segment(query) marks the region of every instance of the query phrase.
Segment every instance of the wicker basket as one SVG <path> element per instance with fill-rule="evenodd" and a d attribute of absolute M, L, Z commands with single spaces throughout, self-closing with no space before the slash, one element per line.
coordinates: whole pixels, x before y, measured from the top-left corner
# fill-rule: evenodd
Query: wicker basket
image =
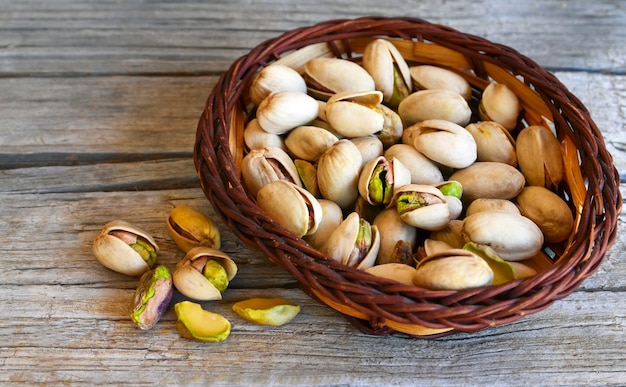
<path fill-rule="evenodd" d="M 309 27 L 296 29 L 264 42 L 233 63 L 212 90 L 198 125 L 194 159 L 203 191 L 229 228 L 245 243 L 261 251 L 273 262 L 290 272 L 309 296 L 340 312 L 363 332 L 379 335 L 400 332 L 419 338 L 433 338 L 460 332 L 472 332 L 512 322 L 526 315 L 540 311 L 574 291 L 585 279 L 596 271 L 605 253 L 615 240 L 617 219 L 621 206 L 618 176 L 600 133 L 585 107 L 551 74 L 513 49 L 439 25 L 412 18 L 366 17 L 352 20 L 332 20 Z M 386 280 L 340 264 L 329 259 L 265 215 L 247 192 L 240 179 L 239 166 L 244 153 L 243 136 L 244 125 L 254 114 L 247 92 L 252 77 L 264 66 L 277 61 L 297 69 L 312 57 L 333 56 L 358 60 L 366 44 L 377 36 L 392 39 L 409 64 L 433 64 L 454 69 L 463 74 L 478 94 L 491 81 L 503 83 L 516 92 L 523 106 L 523 119 L 527 125 L 552 121 L 561 141 L 567 175 L 559 191 L 575 214 L 575 227 L 569 239 L 560 246 L 550 246 L 556 255 L 534 276 L 498 285 L 462 291 L 431 291 Z"/>

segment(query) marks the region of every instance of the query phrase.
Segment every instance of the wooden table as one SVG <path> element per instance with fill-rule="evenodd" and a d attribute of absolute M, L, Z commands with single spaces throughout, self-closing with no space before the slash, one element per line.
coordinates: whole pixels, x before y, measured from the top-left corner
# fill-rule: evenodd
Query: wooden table
<path fill-rule="evenodd" d="M 2 272 L 0 279 L 0 383 L 16 385 L 269 385 L 626 385 L 626 276 L 624 220 L 621 216 L 618 238 L 599 270 L 574 293 L 542 312 L 522 318 L 518 322 L 472 334 L 459 334 L 436 340 L 414 340 L 401 334 L 376 338 L 360 333 L 336 312 L 307 298 L 288 274 L 236 239 L 221 222 L 223 249 L 237 261 L 241 270 L 221 302 L 207 302 L 202 305 L 231 319 L 234 328 L 228 340 L 218 344 L 192 342 L 178 336 L 172 307 L 152 331 L 138 331 L 129 319 L 129 303 L 138 281 L 100 266 L 92 254 L 92 242 L 106 221 L 123 218 L 148 230 L 161 246 L 159 261 L 172 268 L 183 255 L 168 236 L 164 220 L 171 209 L 183 204 L 215 217 L 198 184 L 192 158 L 196 124 L 210 90 L 226 66 L 260 42 L 288 30 L 329 19 L 373 15 L 421 17 L 516 48 L 551 71 L 583 101 L 602 130 L 619 172 L 626 174 L 626 12 L 622 1 L 422 1 L 324 0 L 292 2 L 269 1 L 187 2 L 146 1 L 116 2 L 53 0 L 5 1 L 0 1 L 0 253 Z M 232 301 L 255 296 L 281 296 L 300 303 L 303 311 L 289 324 L 275 329 L 238 321 L 230 309 Z M 175 302 L 186 298 L 176 293 Z"/>

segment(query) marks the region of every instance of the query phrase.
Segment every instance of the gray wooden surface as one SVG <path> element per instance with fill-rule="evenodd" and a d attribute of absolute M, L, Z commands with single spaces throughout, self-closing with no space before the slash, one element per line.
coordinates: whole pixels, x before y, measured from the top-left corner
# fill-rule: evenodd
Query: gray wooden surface
<path fill-rule="evenodd" d="M 159 260 L 172 268 L 182 256 L 169 237 L 164 221 L 171 208 L 185 203 L 213 218 L 214 214 L 198 185 L 192 159 L 196 123 L 213 84 L 231 62 L 262 41 L 291 29 L 330 19 L 373 15 L 421 17 L 513 47 L 555 73 L 587 106 L 603 134 L 623 179 L 626 175 L 626 3 L 620 1 L 420 1 L 324 0 L 285 2 L 273 0 L 213 2 L 27 0 L 19 1 L 0 0 L 0 383 L 4 385 L 378 385 L 626 385 L 626 277 L 624 217 L 620 218 L 618 238 L 599 270 L 574 293 L 545 310 L 511 324 L 472 334 L 460 334 L 433 341 L 414 340 L 402 335 L 371 337 L 358 332 L 338 313 L 305 297 L 291 277 L 236 239 L 221 222 L 223 249 L 239 263 L 240 271 L 222 301 L 203 304 L 233 321 L 231 337 L 219 344 L 198 343 L 179 338 L 172 309 L 152 331 L 138 331 L 129 320 L 127 308 L 137 280 L 110 271 L 94 260 L 91 243 L 105 222 L 120 218 L 136 223 L 154 235 L 162 249 Z M 282 296 L 302 304 L 302 311 L 290 324 L 273 329 L 239 321 L 230 309 L 233 301 L 254 296 Z M 176 293 L 174 301 L 185 299 Z"/>

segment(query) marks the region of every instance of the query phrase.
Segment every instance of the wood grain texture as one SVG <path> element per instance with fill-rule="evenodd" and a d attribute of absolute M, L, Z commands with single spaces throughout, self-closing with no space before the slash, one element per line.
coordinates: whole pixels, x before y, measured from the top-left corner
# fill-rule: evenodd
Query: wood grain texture
<path fill-rule="evenodd" d="M 330 19 L 374 15 L 419 17 L 511 46 L 552 71 L 585 104 L 602 133 L 622 178 L 626 179 L 626 12 L 623 1 L 535 1 L 531 2 L 438 0 L 414 1 L 332 0 L 287 2 L 271 0 L 106 2 L 58 0 L 0 1 L 0 263 L 0 385 L 267 385 L 434 386 L 485 385 L 547 386 L 564 385 L 626 385 L 624 357 L 626 320 L 626 215 L 620 214 L 617 239 L 598 270 L 574 292 L 542 312 L 524 317 L 514 323 L 478 332 L 425 341 L 398 334 L 378 338 L 360 333 L 337 312 L 308 298 L 289 274 L 237 239 L 216 215 L 200 189 L 191 157 L 197 122 L 211 88 L 232 61 L 262 41 L 286 31 Z M 201 303 L 205 308 L 223 314 L 234 324 L 230 338 L 218 344 L 192 342 L 177 335 L 172 307 L 152 331 L 136 330 L 127 313 L 138 278 L 122 276 L 101 266 L 92 255 L 92 241 L 106 222 L 125 218 L 150 232 L 160 246 L 159 261 L 172 269 L 183 255 L 169 236 L 164 222 L 172 207 L 185 204 L 216 220 L 222 233 L 222 249 L 238 263 L 240 271 L 221 301 Z M 230 309 L 235 301 L 256 296 L 281 296 L 302 304 L 302 312 L 288 325 L 273 328 L 258 326 L 239 319 Z M 186 299 L 176 292 L 174 302 Z"/>

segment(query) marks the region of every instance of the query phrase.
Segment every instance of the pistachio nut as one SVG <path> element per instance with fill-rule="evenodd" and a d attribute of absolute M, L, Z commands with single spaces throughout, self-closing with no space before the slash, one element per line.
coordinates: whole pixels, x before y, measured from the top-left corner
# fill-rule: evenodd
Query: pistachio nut
<path fill-rule="evenodd" d="M 542 231 L 547 242 L 554 243 L 562 242 L 567 239 L 573 230 L 574 220 L 572 212 L 568 205 L 560 196 L 544 187 L 538 186 L 526 186 L 515 199 L 518 208 L 521 214 L 534 222 Z"/>
<path fill-rule="evenodd" d="M 325 109 L 326 117 L 333 130 L 340 134 L 341 136 L 349 138 L 371 135 L 382 131 L 385 124 L 385 117 L 382 111 L 379 107 L 382 101 L 382 93 L 378 91 L 370 91 L 368 92 L 343 92 L 335 94 L 329 98 Z"/>
<path fill-rule="evenodd" d="M 236 263 L 225 253 L 214 248 L 206 247 L 195 247 L 188 251 L 184 258 L 177 263 L 175 270 L 172 276 L 174 285 L 179 292 L 186 296 L 195 300 L 205 301 L 222 299 L 222 293 L 237 273 L 238 269 Z"/>
<path fill-rule="evenodd" d="M 277 134 L 283 134 L 296 127 L 305 125 L 318 117 L 319 111 L 319 104 L 314 98 L 304 93 L 291 91 L 278 91 L 270 94 L 260 103 L 255 114 L 262 129 L 270 133 Z"/>
<path fill-rule="evenodd" d="M 451 70 L 436 66 L 430 65 L 420 65 L 410 67 L 409 72 L 415 90 L 432 89 L 445 89 L 450 90 L 462 96 L 465 100 L 470 101 L 472 94 L 472 90 L 468 81 L 460 75 Z"/>
<path fill-rule="evenodd" d="M 376 261 L 377 264 L 382 264 L 394 262 L 399 258 L 404 261 L 403 255 L 397 256 L 398 241 L 405 241 L 409 246 L 409 251 L 413 251 L 417 241 L 417 229 L 403 221 L 395 208 L 387 208 L 380 212 L 374 219 L 372 224 L 376 226 L 379 231 L 380 237 L 380 246 Z"/>
<path fill-rule="evenodd" d="M 418 228 L 431 231 L 444 228 L 450 221 L 450 215 L 448 206 L 441 191 L 434 187 L 429 185 L 408 184 L 400 187 L 396 190 L 392 202 L 396 207 L 398 213 L 401 219 L 408 224 Z"/>
<path fill-rule="evenodd" d="M 242 160 L 241 170 L 243 180 L 246 186 L 255 198 L 259 191 L 264 185 L 277 180 L 284 180 L 300 186 L 302 185 L 297 169 L 292 159 L 286 152 L 279 148 L 273 147 L 268 147 L 260 149 L 252 149 Z"/>
<path fill-rule="evenodd" d="M 174 307 L 177 318 L 176 324 L 177 330 L 182 337 L 192 340 L 207 342 L 220 342 L 228 338 L 231 330 L 231 325 L 229 321 L 221 315 L 203 309 L 201 305 L 190 301 L 184 301 L 176 303 Z"/>
<path fill-rule="evenodd" d="M 428 238 L 424 240 L 424 244 L 423 246 L 425 255 L 428 256 L 444 252 L 451 250 L 456 248 L 444 241 L 435 239 Z"/>
<path fill-rule="evenodd" d="M 349 140 L 355 144 L 361 154 L 362 160 L 362 166 L 369 161 L 383 155 L 383 144 L 379 138 L 374 135 L 365 136 L 350 138 Z"/>
<path fill-rule="evenodd" d="M 373 205 L 387 205 L 390 203 L 394 193 L 394 187 L 399 187 L 410 183 L 410 173 L 406 167 L 398 160 L 394 158 L 389 160 L 382 156 L 379 157 L 365 164 L 360 174 L 358 185 L 359 191 L 362 197 L 369 203 Z"/>
<path fill-rule="evenodd" d="M 284 91 L 293 91 L 303 93 L 307 93 L 307 88 L 304 78 L 295 70 L 287 66 L 278 64 L 274 64 L 265 67 L 255 75 L 249 90 L 249 94 L 252 101 L 258 107 L 264 98 L 273 92 Z"/>
<path fill-rule="evenodd" d="M 481 120 L 486 121 L 494 121 L 500 124 L 507 129 L 511 130 L 515 128 L 521 108 L 518 97 L 509 87 L 504 84 L 496 83 L 490 83 L 483 92 L 481 100 L 478 109 Z"/>
<path fill-rule="evenodd" d="M 412 90 L 412 85 L 409 71 L 409 67 L 399 51 L 390 41 L 383 39 L 376 39 L 367 44 L 364 50 L 362 63 L 364 68 L 372 77 L 374 81 L 376 89 L 383 93 L 383 99 L 386 104 L 392 107 L 397 107 L 400 102 L 409 95 Z"/>
<path fill-rule="evenodd" d="M 363 270 L 374 265 L 380 246 L 380 236 L 377 227 L 369 224 L 366 220 L 360 217 L 358 213 L 352 212 L 341 223 L 330 236 L 320 251 L 327 256 L 345 265 L 357 268 Z"/>
<path fill-rule="evenodd" d="M 326 101 L 331 95 L 342 92 L 354 92 L 371 91 L 375 90 L 375 84 L 370 74 L 362 67 L 356 63 L 345 59 L 320 57 L 311 59 L 304 65 L 303 72 L 303 76 L 307 83 L 309 94 L 315 97 Z"/>
<path fill-rule="evenodd" d="M 201 246 L 212 247 L 218 249 L 221 247 L 221 240 L 218 226 L 211 220 L 201 213 L 187 206 L 179 206 L 170 211 L 167 221 L 167 229 L 172 238 L 179 248 L 185 252 L 194 247 Z"/>
<path fill-rule="evenodd" d="M 343 220 L 343 214 L 341 208 L 333 201 L 325 199 L 318 199 L 318 203 L 322 209 L 322 217 L 317 229 L 314 233 L 304 236 L 303 239 L 312 246 L 317 249 L 320 250 L 326 242 L 334 230 L 340 225 Z"/>
<path fill-rule="evenodd" d="M 459 93 L 444 89 L 428 89 L 426 90 L 420 90 L 412 93 L 400 102 L 398 109 L 398 113 L 402 119 L 406 127 L 423 121 L 436 119 L 448 121 L 464 127 L 469 123 L 472 112 L 466 100 Z"/>
<path fill-rule="evenodd" d="M 333 144 L 339 139 L 332 133 L 325 129 L 318 127 L 309 125 L 307 126 L 300 126 L 290 131 L 285 139 L 285 144 L 291 154 L 296 158 L 302 159 L 313 162 L 317 160 L 321 154 L 327 150 Z"/>
<path fill-rule="evenodd" d="M 414 285 L 431 290 L 450 290 L 457 291 L 491 285 L 494 277 L 494 273 L 486 261 L 474 254 L 466 250 L 460 249 L 453 249 L 431 255 L 424 258 L 418 263 L 413 279 Z"/>
<path fill-rule="evenodd" d="M 365 269 L 366 272 L 375 276 L 385 278 L 396 281 L 402 284 L 413 286 L 413 278 L 415 274 L 415 267 L 402 263 L 384 263 L 386 264 L 381 264 Z"/>
<path fill-rule="evenodd" d="M 526 179 L 529 185 L 542 186 L 554 191 L 558 186 L 562 179 L 564 174 L 564 166 L 561 147 L 558 140 L 549 128 L 541 125 L 532 125 L 521 130 L 518 135 L 516 143 L 517 155 L 519 167 Z"/>
<path fill-rule="evenodd" d="M 159 265 L 145 273 L 140 277 L 138 285 L 133 298 L 133 307 L 130 315 L 133 322 L 137 327 L 143 330 L 151 329 L 161 318 L 167 309 L 172 298 L 173 292 L 173 283 L 171 274 L 167 266 Z"/>
<path fill-rule="evenodd" d="M 379 109 L 384 119 L 383 127 L 381 131 L 376 134 L 386 149 L 401 140 L 404 128 L 403 123 L 399 115 L 393 109 L 381 104 L 377 108 Z"/>
<path fill-rule="evenodd" d="M 517 279 L 515 275 L 515 271 L 511 262 L 506 261 L 499 257 L 495 250 L 489 246 L 477 244 L 473 242 L 468 242 L 463 248 L 475 254 L 485 260 L 492 270 L 494 274 L 493 285 L 498 285 Z"/>
<path fill-rule="evenodd" d="M 500 211 L 509 212 L 515 214 L 520 215 L 520 212 L 516 205 L 510 200 L 505 199 L 485 198 L 478 198 L 470 203 L 466 210 L 466 216 L 468 216 L 481 211 Z"/>
<path fill-rule="evenodd" d="M 489 161 L 500 162 L 515 166 L 517 165 L 517 157 L 514 139 L 508 130 L 498 123 L 493 121 L 480 121 L 482 122 L 472 123 L 466 126 L 466 130 L 472 135 L 477 145 L 477 161 Z"/>
<path fill-rule="evenodd" d="M 534 222 L 523 216 L 501 211 L 482 211 L 464 218 L 462 233 L 466 241 L 491 247 L 501 259 L 508 261 L 517 261 L 526 259 L 535 255 L 541 250 L 544 240 L 542 232 Z"/>
<path fill-rule="evenodd" d="M 429 239 L 434 240 L 440 241 L 445 243 L 453 248 L 462 248 L 466 242 L 462 234 L 462 230 L 463 220 L 454 219 L 449 222 L 447 226 L 439 230 L 431 231 Z"/>
<path fill-rule="evenodd" d="M 475 140 L 470 133 L 461 126 L 451 122 L 438 119 L 431 119 L 415 124 L 416 131 L 413 144 L 416 149 L 431 160 L 451 168 L 466 168 L 476 161 L 477 155 L 477 149 Z"/>
<path fill-rule="evenodd" d="M 524 175 L 514 167 L 505 163 L 493 162 L 476 162 L 466 168 L 461 169 L 454 172 L 449 179 L 459 181 L 463 187 L 463 201 L 469 203 L 479 198 L 513 199 L 522 190 L 525 184 Z"/>
<path fill-rule="evenodd" d="M 410 171 L 412 184 L 435 184 L 443 181 L 443 176 L 441 171 L 435 163 L 420 152 L 412 145 L 399 143 L 391 146 L 384 153 L 385 158 L 389 159 L 396 158 Z"/>
<path fill-rule="evenodd" d="M 337 142 L 321 155 L 318 160 L 317 173 L 318 186 L 322 197 L 336 202 L 341 208 L 345 210 L 353 206 L 359 196 L 358 187 L 358 181 L 362 163 L 362 156 L 357 146 L 352 142 L 346 139 L 342 139 Z"/>
<path fill-rule="evenodd" d="M 299 176 L 302 186 L 314 196 L 319 198 L 320 194 L 319 189 L 317 181 L 317 171 L 316 166 L 312 163 L 308 161 L 300 159 L 295 159 L 293 161 Z"/>
<path fill-rule="evenodd" d="M 266 326 L 280 326 L 289 322 L 298 315 L 301 309 L 298 304 L 279 297 L 269 298 L 264 298 L 258 297 L 240 301 L 233 304 L 232 309 L 236 314 L 247 321 Z"/>
<path fill-rule="evenodd" d="M 93 252 L 97 260 L 106 267 L 116 272 L 132 276 L 138 276 L 150 270 L 156 262 L 159 247 L 150 235 L 145 231 L 123 220 L 116 220 L 105 224 L 100 233 L 95 239 L 93 245 Z"/>
<path fill-rule="evenodd" d="M 254 118 L 246 126 L 244 130 L 244 143 L 249 150 L 256 149 L 260 149 L 268 147 L 277 147 L 285 151 L 288 150 L 284 143 L 284 139 L 279 135 L 273 133 L 269 133 L 263 130 L 258 123 L 258 119 Z"/>
<path fill-rule="evenodd" d="M 303 188 L 292 183 L 281 180 L 277 180 L 262 187 L 259 191 L 257 197 L 257 204 L 268 216 L 292 232 L 299 237 L 315 233 L 321 220 L 322 214 L 322 209 L 317 199 L 309 192 Z"/>

